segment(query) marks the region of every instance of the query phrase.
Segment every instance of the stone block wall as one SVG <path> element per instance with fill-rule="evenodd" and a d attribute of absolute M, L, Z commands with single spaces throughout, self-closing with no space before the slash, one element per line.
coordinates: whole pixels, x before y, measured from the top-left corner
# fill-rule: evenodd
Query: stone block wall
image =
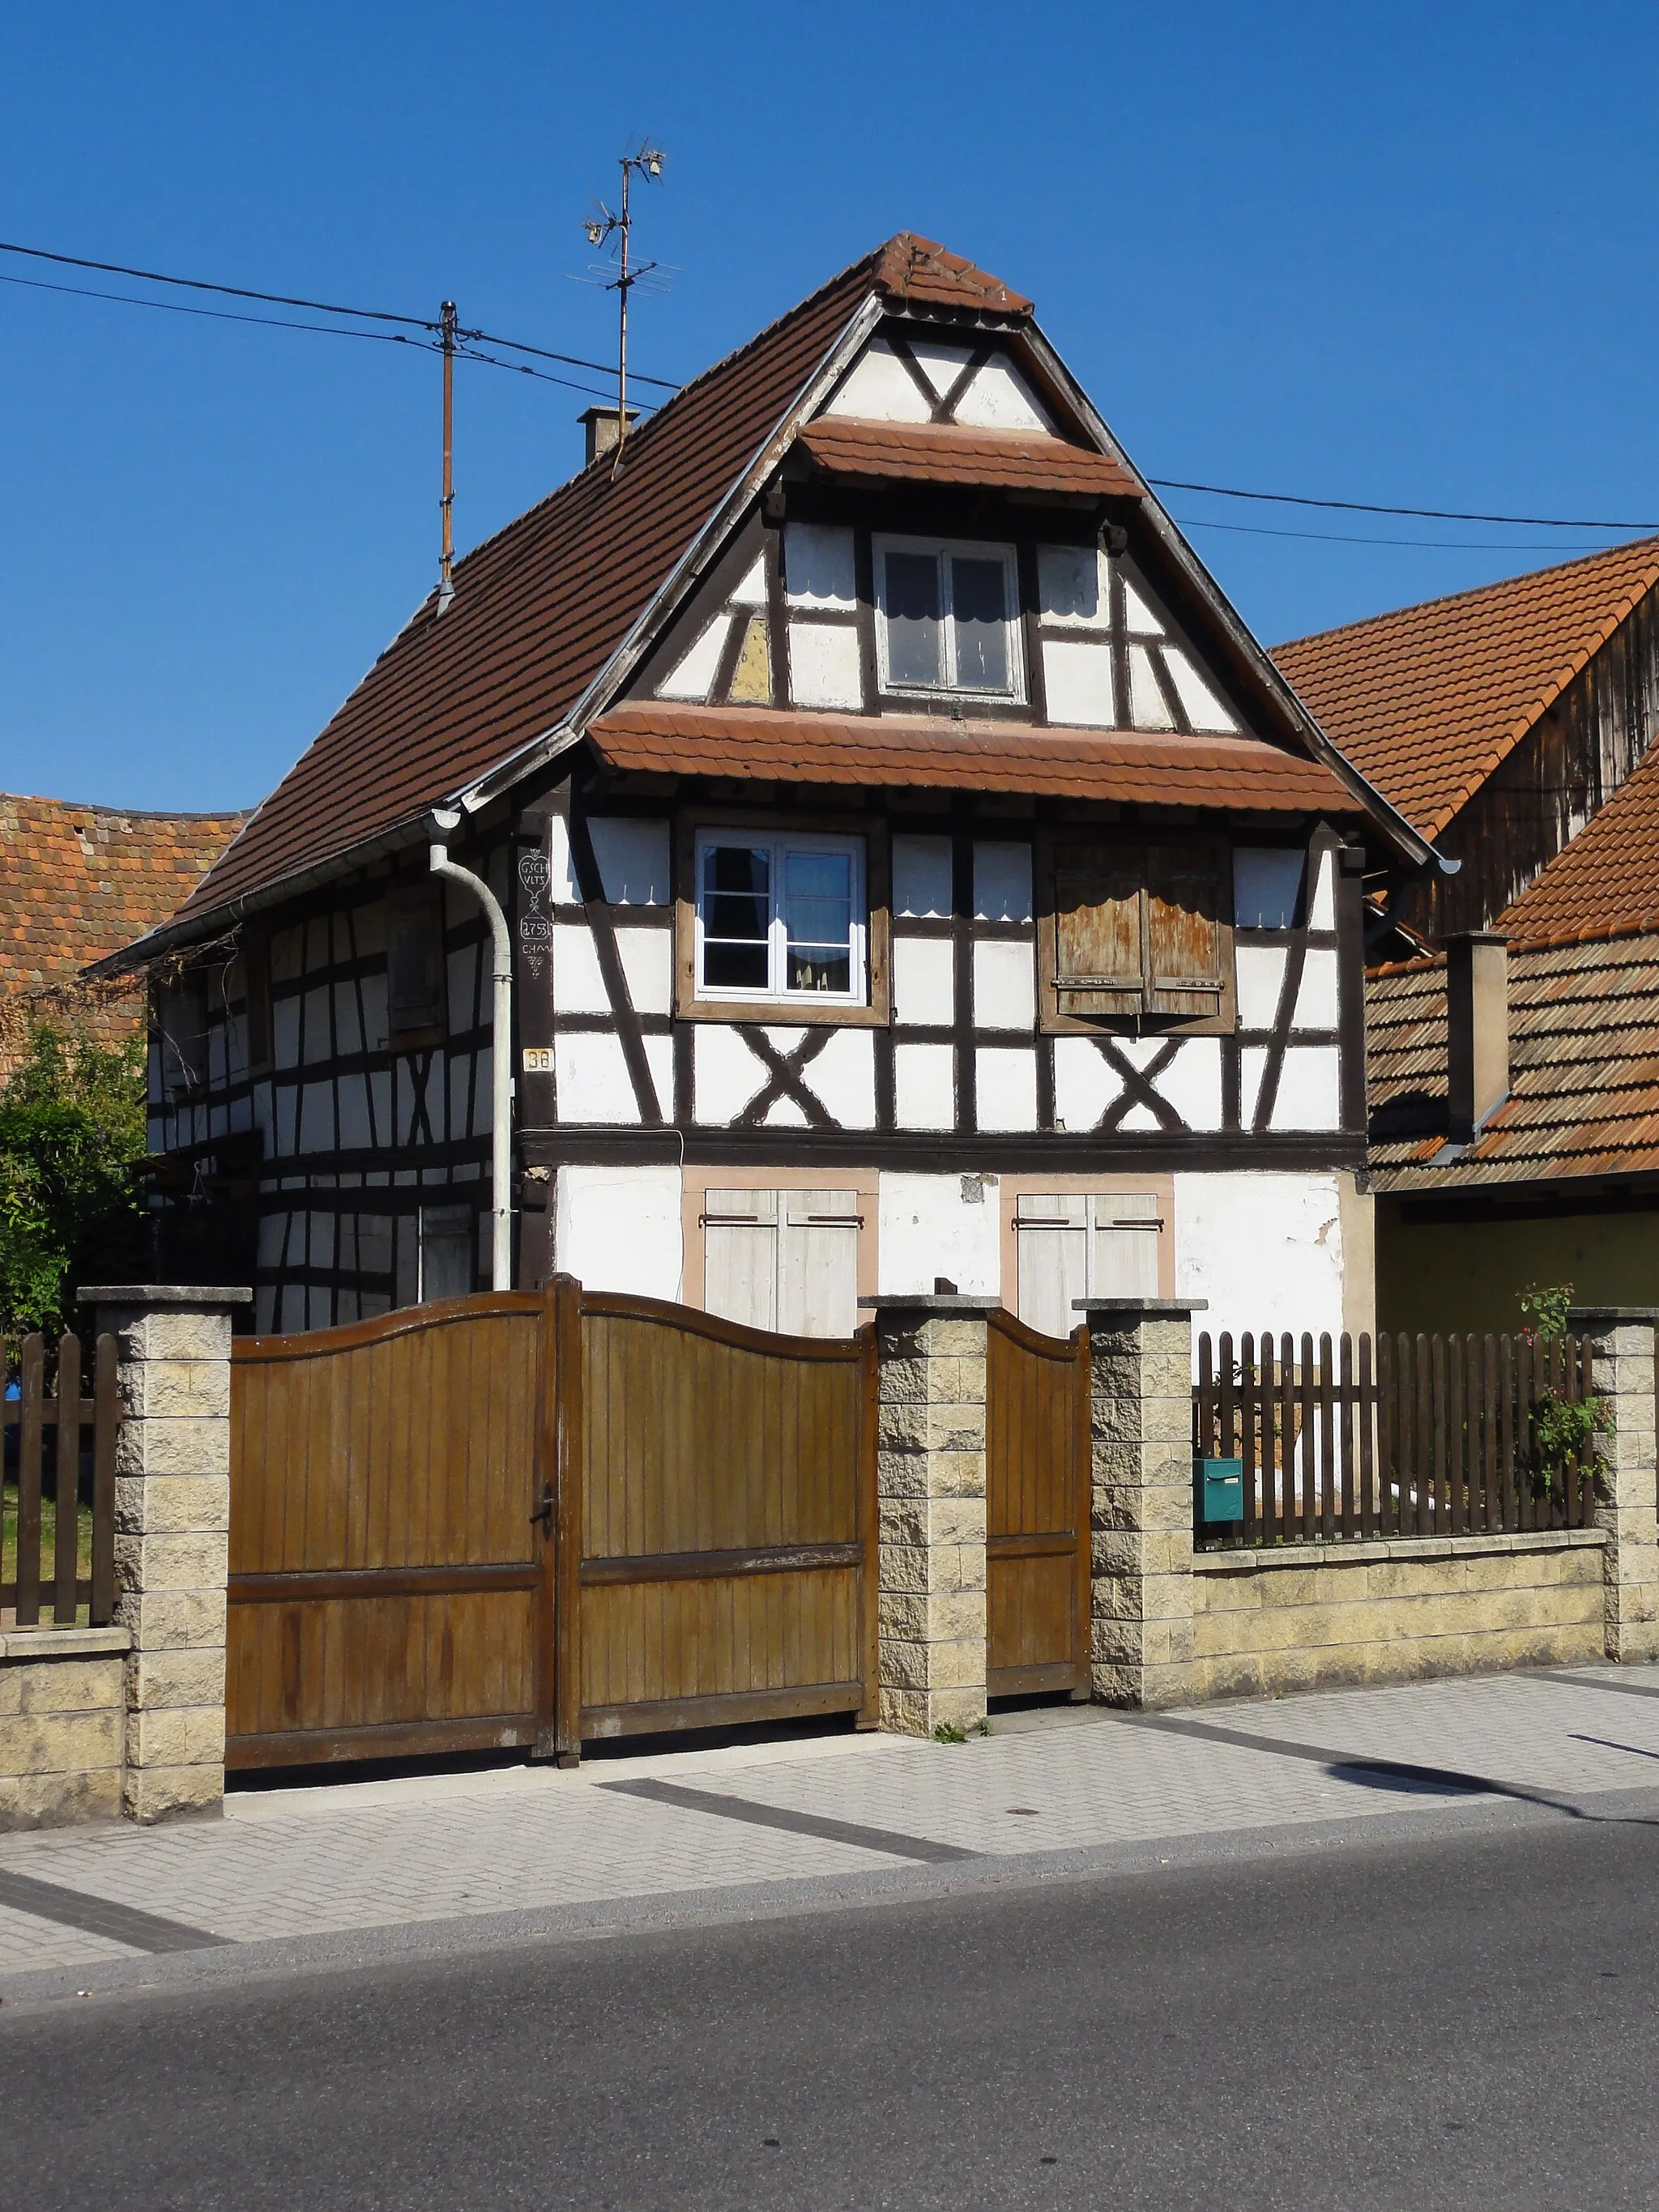
<path fill-rule="evenodd" d="M 1604 1657 L 1603 1531 L 1583 1530 L 1447 1539 L 1418 1538 L 1289 1546 L 1258 1553 L 1222 1552 L 1197 1555 L 1194 1561 L 1192 1699 L 1268 1695 L 1529 1665 L 1582 1663 Z"/>
<path fill-rule="evenodd" d="M 121 1811 L 126 1714 L 124 1674 L 131 1637 L 124 1627 L 100 1629 L 44 1627 L 0 1631 L 0 1832 L 118 1817 Z"/>

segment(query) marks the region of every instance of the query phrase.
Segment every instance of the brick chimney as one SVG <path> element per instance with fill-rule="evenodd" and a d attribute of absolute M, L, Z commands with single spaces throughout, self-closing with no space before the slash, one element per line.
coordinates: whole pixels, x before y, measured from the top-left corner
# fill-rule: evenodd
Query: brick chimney
<path fill-rule="evenodd" d="M 1509 1095 L 1510 1073 L 1506 941 L 1496 932 L 1457 933 L 1446 937 L 1448 1012 L 1449 1136 L 1456 1142 L 1468 1142 Z"/>
<path fill-rule="evenodd" d="M 617 408 L 596 404 L 583 411 L 578 417 L 586 432 L 586 464 L 590 465 L 599 457 L 613 450 L 618 441 L 619 415 Z M 629 408 L 628 422 L 630 433 L 638 417 L 638 410 Z"/>

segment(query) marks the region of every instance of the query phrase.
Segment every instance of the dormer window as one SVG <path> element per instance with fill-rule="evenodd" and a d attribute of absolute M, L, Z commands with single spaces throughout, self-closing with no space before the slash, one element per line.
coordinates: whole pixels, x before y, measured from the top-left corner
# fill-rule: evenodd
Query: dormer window
<path fill-rule="evenodd" d="M 1015 556 L 1012 547 L 979 543 L 877 538 L 873 547 L 876 574 L 878 659 L 882 690 L 889 694 L 957 695 L 1018 700 L 1024 696 L 1024 675 L 1018 628 Z"/>

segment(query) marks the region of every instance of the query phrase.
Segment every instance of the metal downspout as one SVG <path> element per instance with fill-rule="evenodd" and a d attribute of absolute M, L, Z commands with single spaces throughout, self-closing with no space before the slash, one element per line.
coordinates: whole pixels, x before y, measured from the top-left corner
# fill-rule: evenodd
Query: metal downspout
<path fill-rule="evenodd" d="M 489 921 L 493 937 L 492 1072 L 492 1288 L 498 1292 L 512 1288 L 511 1117 L 512 960 L 510 935 L 502 908 L 483 878 L 450 860 L 447 841 L 462 818 L 458 810 L 434 809 L 430 818 L 434 832 L 429 848 L 429 871 L 465 885 L 477 898 Z"/>

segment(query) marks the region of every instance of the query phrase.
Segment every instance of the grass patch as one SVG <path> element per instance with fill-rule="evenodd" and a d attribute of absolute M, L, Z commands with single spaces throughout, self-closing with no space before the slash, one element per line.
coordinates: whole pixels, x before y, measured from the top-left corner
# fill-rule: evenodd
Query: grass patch
<path fill-rule="evenodd" d="M 19 1504 L 17 1483 L 8 1479 L 0 1491 L 0 1583 L 14 1583 L 15 1580 Z M 43 1584 L 49 1585 L 52 1579 L 56 1543 L 57 1510 L 54 1498 L 46 1495 L 41 1504 L 41 1570 Z M 91 1567 L 93 1516 L 89 1505 L 77 1504 L 77 1577 L 89 1578 Z"/>

